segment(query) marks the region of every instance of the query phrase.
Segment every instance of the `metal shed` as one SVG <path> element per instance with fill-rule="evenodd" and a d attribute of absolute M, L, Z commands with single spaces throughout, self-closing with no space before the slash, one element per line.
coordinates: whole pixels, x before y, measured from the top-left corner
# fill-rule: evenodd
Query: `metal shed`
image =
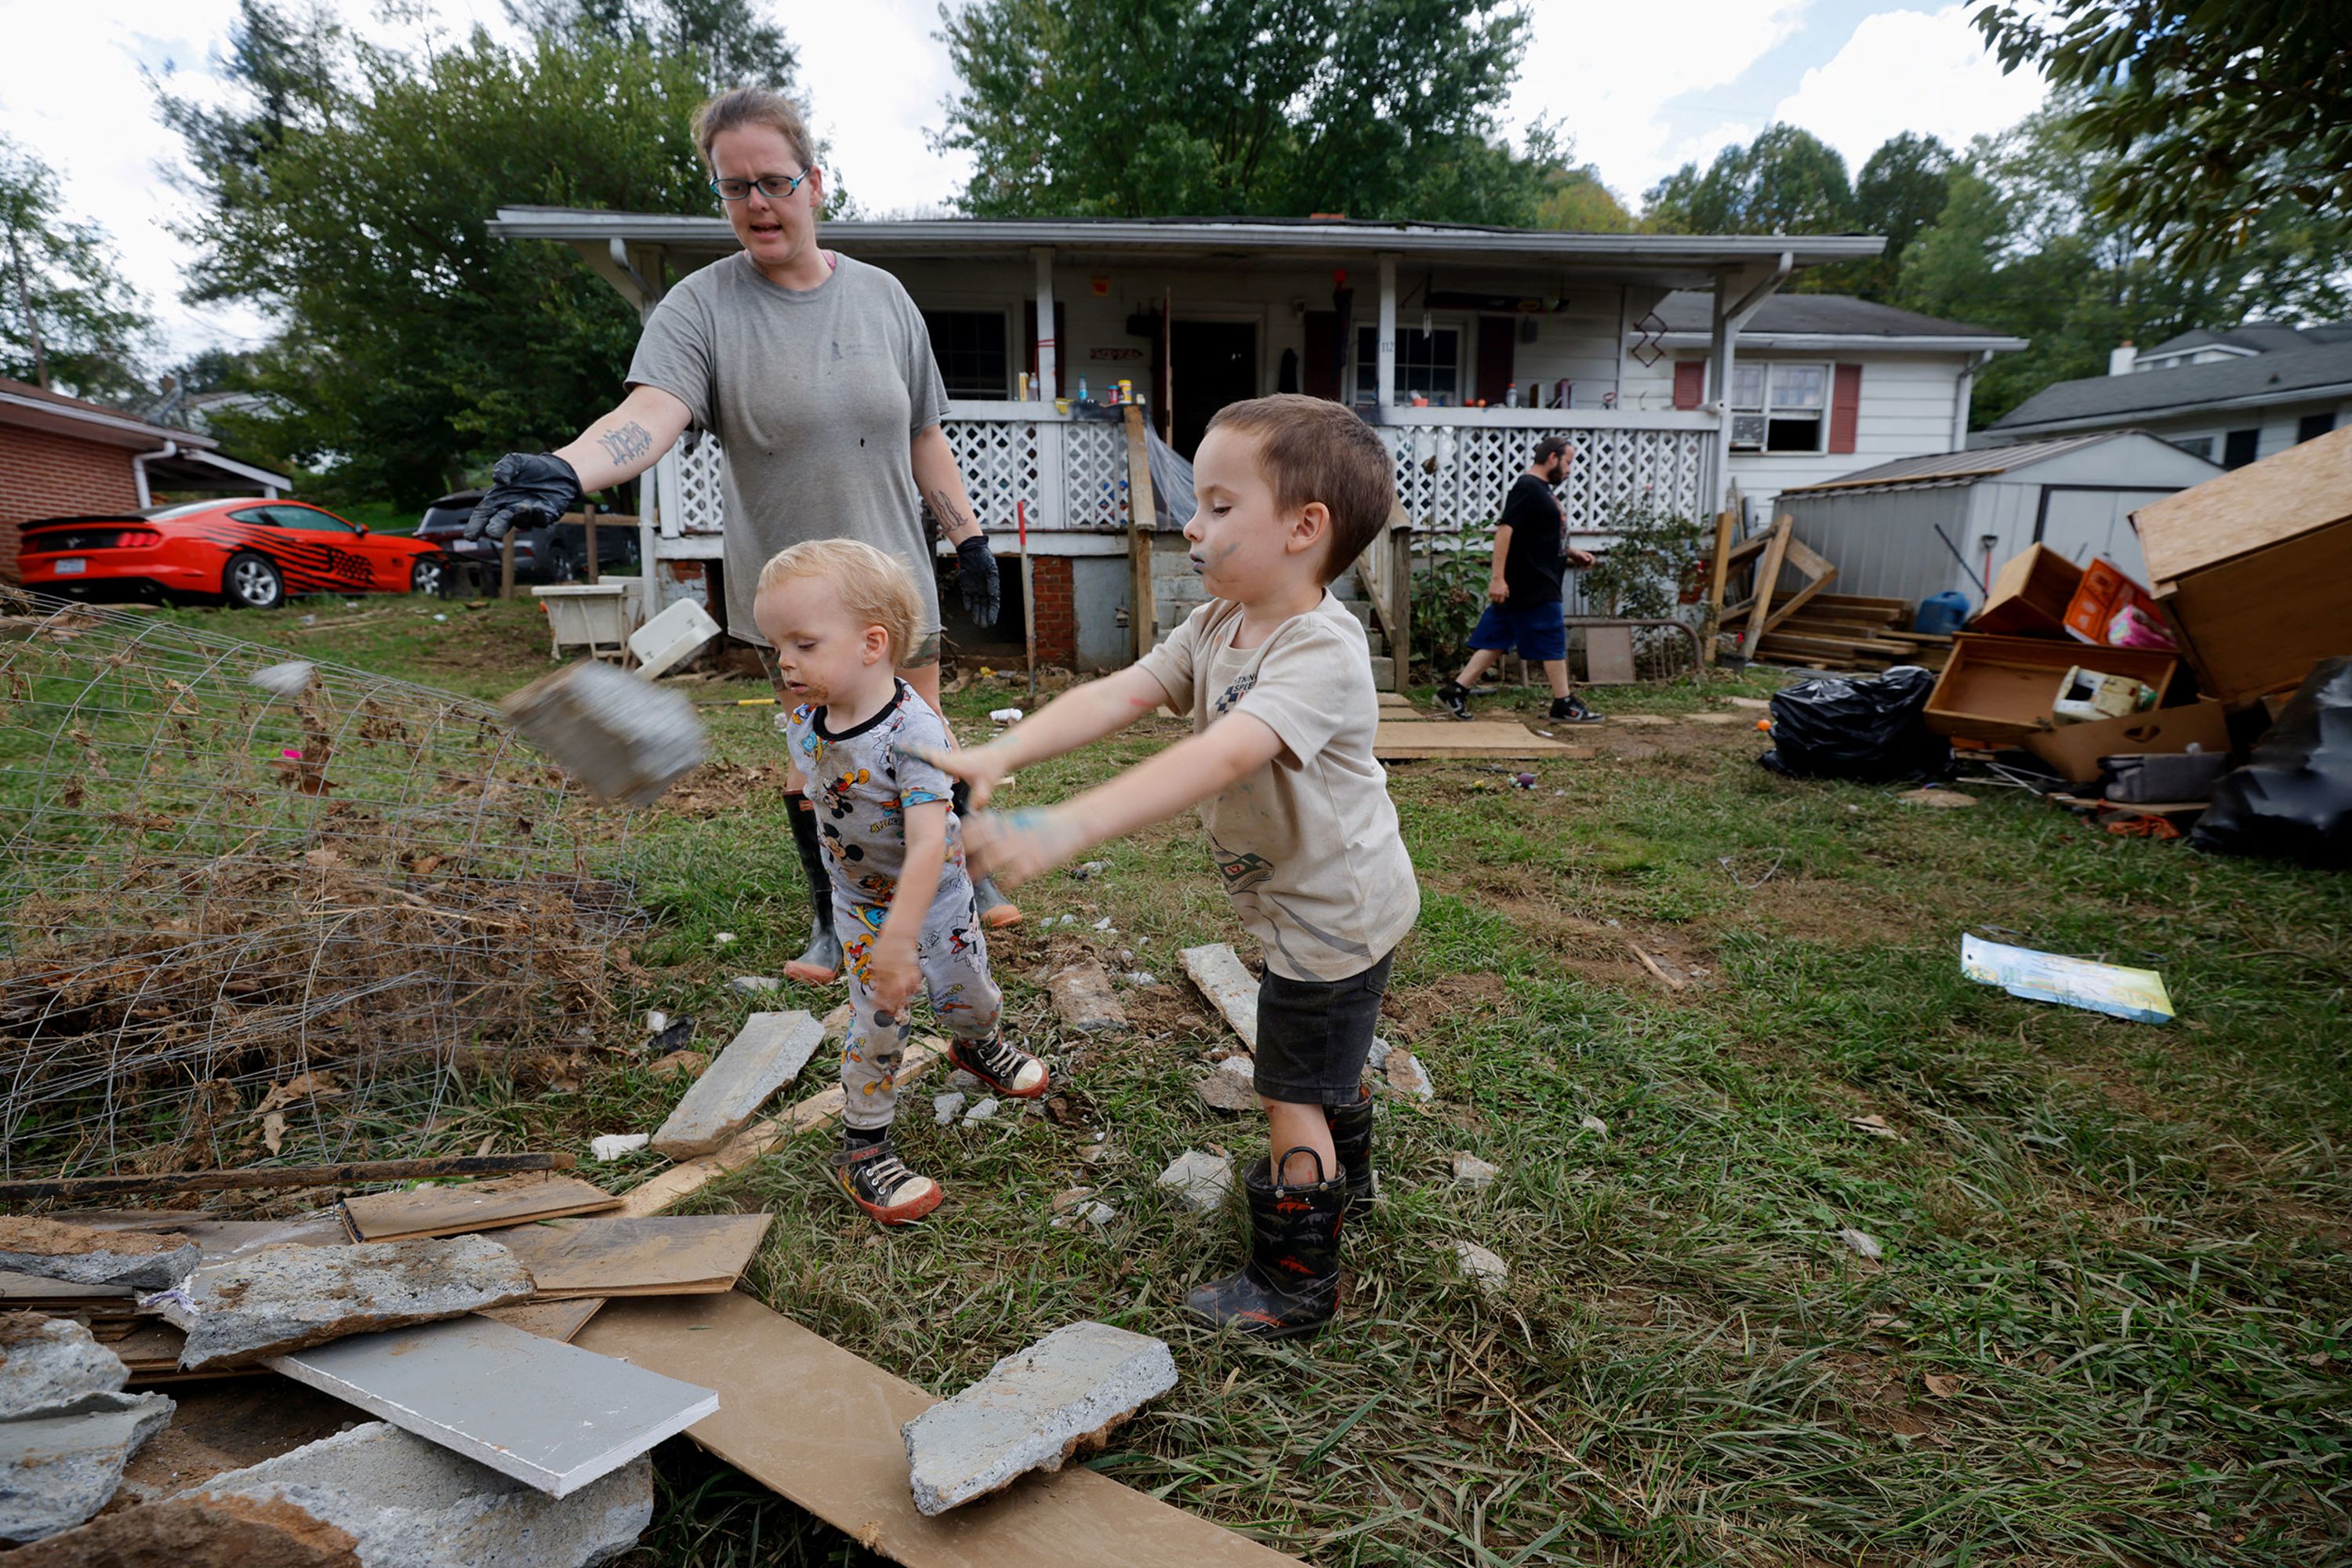
<path fill-rule="evenodd" d="M 2103 555 L 2140 581 L 2146 580 L 2140 547 L 2128 517 L 2134 509 L 2219 475 L 2218 466 L 2136 429 L 1898 459 L 1832 480 L 1780 492 L 1778 509 L 1793 518 L 1795 534 L 1838 567 L 1835 593 L 1918 600 L 1947 589 L 1958 590 L 1978 607 L 2000 563 L 2032 543 L 2041 543 L 2080 564 Z"/>

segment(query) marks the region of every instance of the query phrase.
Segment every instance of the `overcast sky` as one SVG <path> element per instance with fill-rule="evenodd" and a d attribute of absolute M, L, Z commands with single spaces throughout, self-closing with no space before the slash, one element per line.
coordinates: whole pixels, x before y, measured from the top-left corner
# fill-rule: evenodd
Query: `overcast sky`
<path fill-rule="evenodd" d="M 1979 42 L 1962 5 L 1901 8 L 1864 0 L 1529 0 L 1533 38 L 1506 115 L 1514 129 L 1538 119 L 1559 123 L 1612 187 L 1631 199 L 1685 161 L 1705 159 L 1780 119 L 1806 127 L 1839 149 L 1855 169 L 1884 139 L 1906 130 L 1934 133 L 1955 146 L 2012 123 L 2040 101 L 2040 83 L 2025 73 L 2004 77 Z M 0 29 L 17 65 L 0 78 L 0 130 L 58 170 L 71 213 L 103 223 L 121 245 L 122 268 L 150 297 L 175 356 L 212 343 L 250 344 L 268 326 L 249 310 L 184 304 L 182 270 L 192 248 L 172 231 L 192 214 L 157 171 L 176 157 L 176 142 L 154 119 L 152 76 L 184 95 L 214 99 L 236 0 L 0 0 Z M 868 212 L 946 203 L 966 174 L 962 159 L 932 153 L 926 141 L 953 85 L 933 0 L 765 0 L 802 55 L 802 83 L 838 175 Z M 498 0 L 425 0 L 438 27 L 459 33 L 478 20 L 504 31 Z M 389 37 L 377 0 L 324 0 L 363 30 Z"/>

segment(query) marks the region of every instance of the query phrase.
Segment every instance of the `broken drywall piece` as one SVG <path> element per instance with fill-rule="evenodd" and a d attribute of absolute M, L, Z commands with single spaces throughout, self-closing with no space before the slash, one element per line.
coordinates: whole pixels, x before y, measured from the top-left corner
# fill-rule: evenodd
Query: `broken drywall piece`
<path fill-rule="evenodd" d="M 983 1122 L 992 1120 L 996 1117 L 1001 1108 L 1001 1101 L 992 1096 L 982 1100 L 971 1105 L 963 1114 L 963 1120 L 966 1124 Z"/>
<path fill-rule="evenodd" d="M 950 1091 L 933 1097 L 935 1122 L 941 1127 L 949 1126 L 960 1117 L 967 1101 L 967 1097 L 962 1091 Z"/>
<path fill-rule="evenodd" d="M 477 1315 L 393 1331 L 360 1336 L 270 1359 L 270 1368 L 558 1499 L 580 1490 L 719 1408 L 717 1393 Z"/>
<path fill-rule="evenodd" d="M 1095 1447 L 1145 1403 L 1173 1387 L 1178 1377 L 1169 1347 L 1156 1339 L 1093 1321 L 1059 1328 L 1026 1349 L 1000 1360 L 980 1382 L 908 1421 L 903 1428 L 916 1508 L 931 1516 L 1000 1489 L 1031 1469 L 1057 1470 L 1074 1453 Z"/>
<path fill-rule="evenodd" d="M 1157 1186 L 1173 1191 L 1181 1202 L 1196 1212 L 1210 1213 L 1223 1207 L 1235 1189 L 1230 1161 L 1202 1151 L 1188 1150 L 1170 1163 L 1154 1181 Z"/>
<path fill-rule="evenodd" d="M 678 1161 L 712 1153 L 749 1125 L 770 1097 L 796 1077 L 817 1049 L 824 1027 L 811 1013 L 797 1011 L 752 1013 L 738 1034 L 683 1096 L 651 1142 L 656 1151 Z"/>
<path fill-rule="evenodd" d="M 1412 1053 L 1401 1047 L 1391 1047 L 1385 1058 L 1383 1075 L 1391 1090 L 1408 1098 L 1427 1101 L 1433 1099 L 1433 1086 L 1425 1068 Z"/>
<path fill-rule="evenodd" d="M 184 1289 L 149 1299 L 164 1318 L 188 1335 L 179 1365 L 188 1371 L 236 1366 L 349 1336 L 415 1324 L 528 1300 L 534 1290 L 531 1276 L 509 1250 L 485 1237 L 467 1236 L 348 1247 L 281 1247 L 199 1271 Z"/>
<path fill-rule="evenodd" d="M 1842 1227 L 1837 1233 L 1838 1239 L 1851 1250 L 1864 1259 L 1875 1260 L 1883 1258 L 1883 1248 L 1876 1239 L 1866 1233 L 1853 1227 Z"/>
<path fill-rule="evenodd" d="M 1115 993 L 1108 972 L 1100 963 L 1088 960 L 1065 967 L 1048 978 L 1047 988 L 1057 1016 L 1066 1027 L 1079 1033 L 1099 1033 L 1121 1028 L 1128 1023 L 1124 1008 Z"/>
<path fill-rule="evenodd" d="M 641 1456 L 570 1496 L 557 1500 L 385 1423 L 368 1423 L 240 1470 L 222 1474 L 184 1497 L 289 1504 L 352 1537 L 361 1568 L 396 1563 L 403 1568 L 477 1568 L 493 1564 L 536 1568 L 585 1568 L 609 1561 L 632 1546 L 652 1521 L 653 1497 L 650 1460 Z"/>
<path fill-rule="evenodd" d="M 41 1218 L 0 1216 L 0 1269 L 84 1285 L 163 1290 L 181 1285 L 196 1268 L 202 1256 L 197 1246 L 184 1236 L 93 1228 Z"/>
<path fill-rule="evenodd" d="M 737 992 L 750 995 L 764 995 L 781 990 L 782 982 L 776 977 L 761 975 L 739 975 L 731 978 L 729 984 Z"/>
<path fill-rule="evenodd" d="M 1257 1046 L 1257 982 L 1230 944 L 1209 944 L 1182 950 L 1181 955 L 1187 974 L 1253 1053 Z"/>
<path fill-rule="evenodd" d="M 1499 1167 L 1465 1152 L 1457 1152 L 1453 1157 L 1453 1174 L 1455 1184 L 1475 1192 L 1482 1192 L 1490 1188 L 1500 1174 Z"/>
<path fill-rule="evenodd" d="M 87 1326 L 78 1321 L 31 1312 L 0 1315 L 0 1420 L 13 1420 L 73 1403 L 90 1394 L 119 1393 L 128 1381 L 128 1368 L 113 1352 L 97 1342 Z"/>
<path fill-rule="evenodd" d="M 1463 1278 L 1475 1285 L 1489 1298 L 1500 1295 L 1507 1287 L 1509 1270 L 1503 1259 L 1487 1248 L 1466 1241 L 1454 1241 L 1452 1247 L 1456 1255 L 1458 1271 Z"/>
<path fill-rule="evenodd" d="M 175 1404 L 163 1394 L 113 1393 L 91 1394 L 67 1405 L 0 1425 L 0 1540 L 20 1542 L 37 1541 L 82 1523 L 114 1497 L 127 1461 L 148 1438 L 167 1425 Z"/>
<path fill-rule="evenodd" d="M 591 1157 L 600 1163 L 609 1163 L 646 1148 L 652 1135 L 644 1133 L 628 1134 L 607 1134 L 592 1137 L 590 1144 Z"/>

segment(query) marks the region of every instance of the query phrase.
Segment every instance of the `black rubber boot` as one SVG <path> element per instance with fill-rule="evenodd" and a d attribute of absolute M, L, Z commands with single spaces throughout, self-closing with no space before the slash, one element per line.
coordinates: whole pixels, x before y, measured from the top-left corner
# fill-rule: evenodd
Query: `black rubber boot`
<path fill-rule="evenodd" d="M 1374 1101 L 1370 1087 L 1365 1085 L 1356 1104 L 1341 1107 L 1325 1106 L 1325 1111 L 1346 1189 L 1346 1211 L 1351 1218 L 1369 1207 L 1378 1192 L 1372 1163 Z"/>
<path fill-rule="evenodd" d="M 1314 1334 L 1334 1316 L 1339 1285 L 1339 1246 L 1346 1203 L 1345 1177 L 1335 1173 L 1310 1185 L 1282 1186 L 1268 1160 L 1260 1160 L 1244 1173 L 1243 1184 L 1251 1225 L 1250 1258 L 1239 1275 L 1196 1288 L 1186 1298 L 1189 1310 L 1210 1323 L 1265 1340 Z M 1287 1158 L 1308 1150 L 1296 1148 L 1284 1157 Z"/>
<path fill-rule="evenodd" d="M 1022 911 L 994 886 L 992 879 L 982 875 L 974 880 L 975 900 L 983 927 L 989 930 L 1001 930 L 1019 923 L 1023 918 Z M 959 779 L 951 784 L 950 808 L 960 820 L 968 818 L 971 813 L 968 782 Z"/>
<path fill-rule="evenodd" d="M 821 846 L 814 805 L 803 794 L 791 795 L 790 815 L 794 839 L 807 880 L 812 914 L 812 933 L 803 954 L 785 964 L 785 975 L 797 982 L 813 984 L 829 984 L 838 976 L 844 959 L 843 950 L 834 929 L 830 881 Z"/>

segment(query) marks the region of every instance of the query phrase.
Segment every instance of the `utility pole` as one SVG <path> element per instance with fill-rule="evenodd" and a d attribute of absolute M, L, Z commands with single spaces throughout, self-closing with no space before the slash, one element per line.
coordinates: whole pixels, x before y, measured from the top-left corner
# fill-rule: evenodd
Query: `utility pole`
<path fill-rule="evenodd" d="M 12 223 L 9 228 L 9 245 L 16 289 L 34 361 L 36 384 L 44 391 L 49 390 L 44 349 L 38 323 L 31 304 L 17 227 Z"/>

